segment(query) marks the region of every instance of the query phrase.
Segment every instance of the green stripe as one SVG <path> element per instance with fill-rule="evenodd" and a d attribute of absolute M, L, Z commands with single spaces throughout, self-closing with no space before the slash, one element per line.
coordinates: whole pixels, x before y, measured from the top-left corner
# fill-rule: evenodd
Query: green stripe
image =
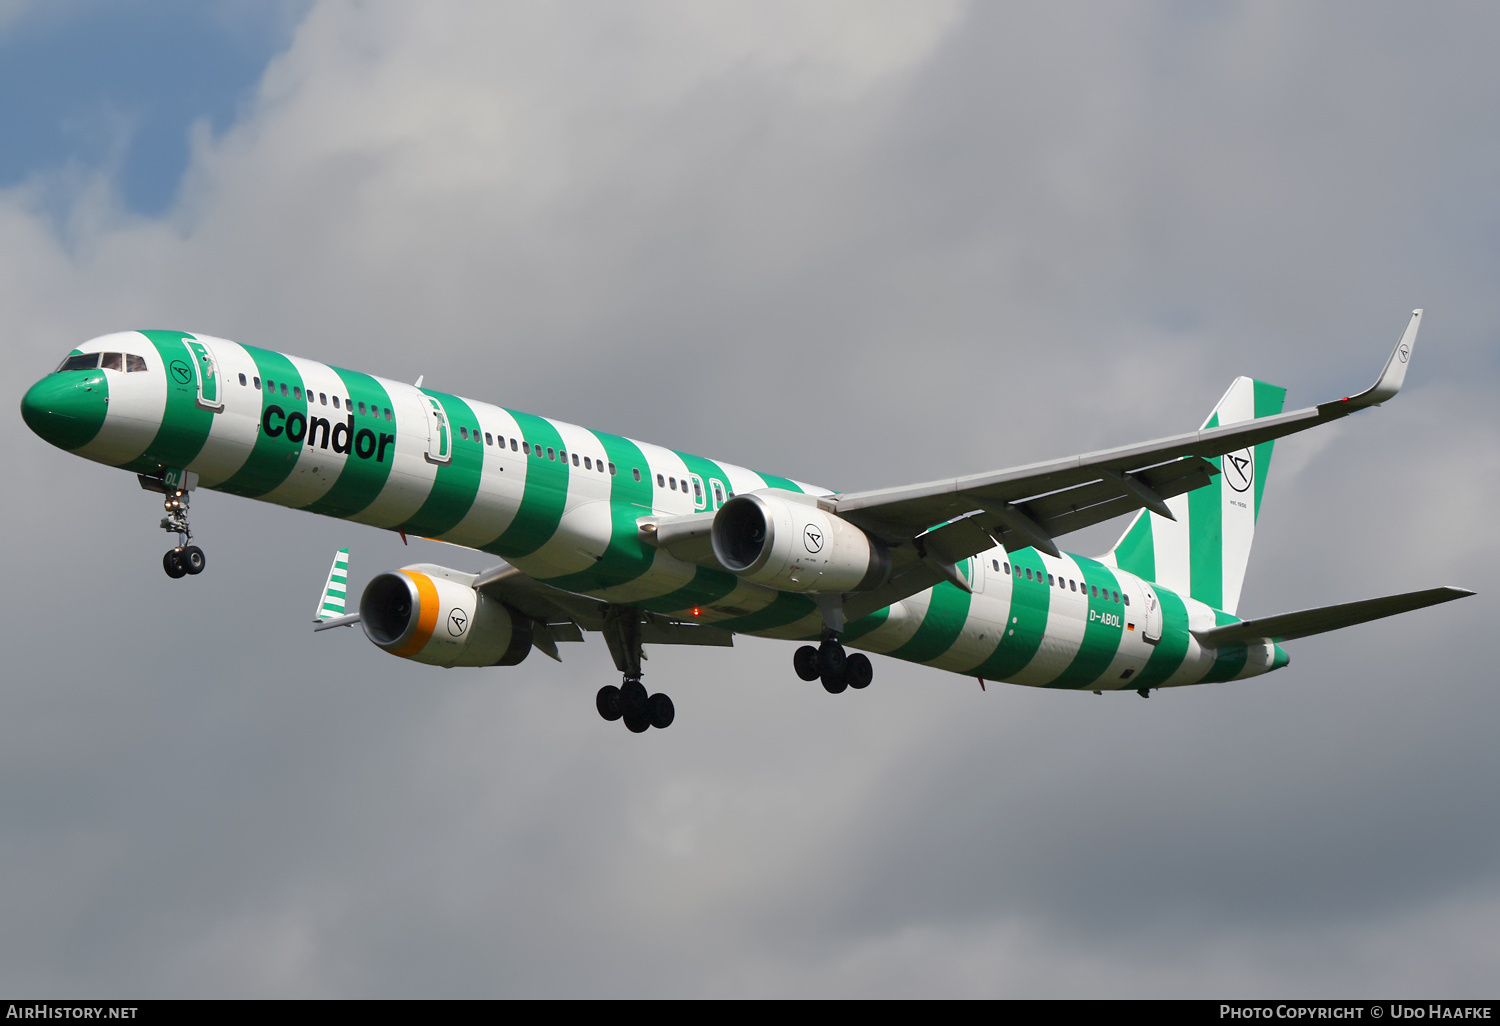
<path fill-rule="evenodd" d="M 426 389 L 419 390 L 441 401 L 449 421 L 452 451 L 452 458 L 446 463 L 438 465 L 435 479 L 425 502 L 407 521 L 393 529 L 426 537 L 436 537 L 452 529 L 467 515 L 473 505 L 480 483 L 484 454 L 483 438 L 461 438 L 457 428 L 477 426 L 477 419 L 465 401 L 457 396 Z M 431 415 L 424 400 L 423 405 L 424 420 Z"/>
<path fill-rule="evenodd" d="M 756 472 L 766 483 L 768 487 L 778 488 L 793 492 L 800 493 L 803 491 L 799 486 L 789 479 L 775 475 L 768 474 L 757 471 Z"/>
<path fill-rule="evenodd" d="M 1094 683 L 1107 669 L 1117 653 L 1123 636 L 1126 606 L 1107 597 L 1100 598 L 1088 597 L 1088 616 L 1081 645 L 1067 669 L 1047 686 L 1058 688 L 1075 688 Z M 1107 596 L 1112 589 L 1118 594 L 1119 582 L 1109 568 L 1091 559 L 1074 556 L 1087 584 L 1101 590 Z M 1105 622 L 1112 616 L 1116 623 Z"/>
<path fill-rule="evenodd" d="M 1115 548 L 1116 562 L 1119 568 L 1147 581 L 1157 580 L 1154 554 L 1154 536 L 1152 519 L 1154 515 L 1145 510 L 1140 510 L 1133 524 Z"/>
<path fill-rule="evenodd" d="M 727 620 L 715 622 L 714 626 L 743 633 L 774 629 L 797 621 L 814 612 L 816 607 L 812 600 L 802 595 L 780 592 L 768 606 L 756 612 Z"/>
<path fill-rule="evenodd" d="M 218 490 L 245 497 L 258 497 L 268 493 L 284 482 L 294 468 L 303 443 L 289 440 L 284 430 L 275 437 L 268 436 L 258 423 L 256 439 L 248 459 L 229 479 L 214 487 Z M 267 406 L 278 405 L 286 412 L 306 412 L 303 401 L 291 399 L 292 387 L 301 388 L 302 380 L 293 363 L 282 354 L 249 346 L 242 346 L 254 362 L 262 382 L 260 393 L 263 417 Z M 268 381 L 287 385 L 289 396 L 269 395 L 264 385 Z"/>
<path fill-rule="evenodd" d="M 695 475 L 700 479 L 703 490 L 703 503 L 700 507 L 695 501 L 695 508 L 700 511 L 712 510 L 716 508 L 713 497 L 710 481 L 716 479 L 721 482 L 726 492 L 726 502 L 729 480 L 720 466 L 706 458 L 674 450 L 681 459 L 690 475 Z"/>
<path fill-rule="evenodd" d="M 532 554 L 555 535 L 566 505 L 569 474 L 566 468 L 546 459 L 544 447 L 563 448 L 561 436 L 553 425 L 544 418 L 507 409 L 517 423 L 522 438 L 533 446 L 532 455 L 522 457 L 527 461 L 525 481 L 521 503 L 511 523 L 501 535 L 482 548 L 510 560 Z M 616 462 L 617 474 L 628 475 L 630 470 Z M 542 448 L 540 456 L 536 455 L 539 444 Z"/>
<path fill-rule="evenodd" d="M 1190 596 L 1216 609 L 1223 607 L 1222 474 L 1218 474 L 1206 485 L 1189 492 Z M 1210 429 L 1218 426 L 1218 416 L 1215 412 L 1204 429 Z M 1223 463 L 1220 456 L 1209 460 L 1217 468 Z"/>
<path fill-rule="evenodd" d="M 943 581 L 930 590 L 928 607 L 918 630 L 907 642 L 888 654 L 895 658 L 916 662 L 928 662 L 947 652 L 958 638 L 967 619 L 972 596 L 951 582 Z"/>
<path fill-rule="evenodd" d="M 642 608 L 657 612 L 674 613 L 712 604 L 733 592 L 740 582 L 738 578 L 725 572 L 697 566 L 693 579 L 685 585 L 665 595 L 634 603 Z"/>
<path fill-rule="evenodd" d="M 1190 637 L 1188 631 L 1189 620 L 1185 604 L 1181 597 L 1170 589 L 1158 586 L 1154 588 L 1161 606 L 1163 621 L 1162 638 L 1153 648 L 1145 666 L 1133 682 L 1134 688 L 1147 688 L 1156 686 L 1170 678 L 1181 666 L 1188 650 Z"/>
<path fill-rule="evenodd" d="M 651 514 L 652 488 L 649 480 L 638 481 L 623 468 L 645 466 L 645 458 L 635 443 L 623 437 L 599 432 L 592 432 L 618 470 L 611 480 L 610 514 L 611 518 L 611 537 L 605 551 L 592 567 L 582 571 L 545 579 L 552 586 L 569 590 L 588 590 L 617 586 L 635 580 L 650 570 L 656 552 L 640 540 L 638 519 Z"/>
<path fill-rule="evenodd" d="M 1005 680 L 1022 670 L 1036 655 L 1045 632 L 1050 602 L 1050 590 L 1046 583 L 1042 559 L 1035 549 L 1028 548 L 1009 553 L 1008 558 L 1012 565 L 1012 587 L 1010 607 L 1000 644 L 986 660 L 968 672 L 988 679 Z M 1025 580 L 1023 570 L 1028 567 L 1042 576 L 1040 582 Z"/>
<path fill-rule="evenodd" d="M 1277 415 L 1283 411 L 1286 389 L 1256 380 L 1254 384 L 1254 403 L 1256 419 Z M 1254 449 L 1255 469 L 1255 517 L 1257 521 L 1274 445 L 1274 440 L 1257 444 Z"/>
<path fill-rule="evenodd" d="M 884 624 L 889 619 L 890 607 L 885 607 L 872 613 L 846 624 L 845 630 L 840 634 L 841 640 L 849 643 L 869 634 Z"/>
<path fill-rule="evenodd" d="M 394 407 L 391 398 L 375 377 L 358 372 L 331 367 L 344 383 L 345 397 L 357 404 L 344 413 L 344 424 L 353 423 L 350 448 L 339 476 L 330 490 L 321 498 L 302 508 L 312 512 L 339 517 L 351 517 L 368 508 L 384 489 L 395 461 L 393 448 L 383 452 L 378 442 L 381 434 L 396 434 L 394 423 L 385 421 L 381 410 Z M 361 458 L 352 446 L 362 430 L 368 430 L 375 437 L 376 447 L 373 457 Z M 359 403 L 364 403 L 370 412 L 363 414 L 356 413 Z"/>
<path fill-rule="evenodd" d="M 1214 664 L 1200 683 L 1224 682 L 1233 678 L 1242 671 L 1247 661 L 1248 648 L 1242 644 L 1226 647 L 1217 651 Z M 1224 626 L 1241 622 L 1240 618 L 1216 609 L 1215 614 L 1216 622 L 1215 626 Z"/>
<path fill-rule="evenodd" d="M 199 406 L 197 380 L 192 371 L 192 356 L 184 344 L 187 333 L 146 329 L 140 333 L 152 342 L 163 365 L 166 384 L 166 401 L 157 435 L 141 456 L 125 465 L 125 469 L 137 472 L 150 472 L 165 468 L 187 468 L 200 453 L 209 435 L 215 414 Z M 173 367 L 179 367 L 186 372 L 187 382 L 181 382 Z"/>

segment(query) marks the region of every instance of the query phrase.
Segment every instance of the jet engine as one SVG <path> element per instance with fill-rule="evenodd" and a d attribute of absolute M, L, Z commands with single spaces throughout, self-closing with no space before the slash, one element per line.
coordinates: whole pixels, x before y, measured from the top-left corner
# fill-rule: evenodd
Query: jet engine
<path fill-rule="evenodd" d="M 511 665 L 521 662 L 532 648 L 531 622 L 500 602 L 460 582 L 441 576 L 438 567 L 408 567 L 375 576 L 364 590 L 359 603 L 360 622 L 368 638 L 379 647 L 396 656 L 441 667 Z"/>
<path fill-rule="evenodd" d="M 762 492 L 738 495 L 722 506 L 714 518 L 710 539 L 718 562 L 742 578 L 783 591 L 841 593 L 870 590 L 884 583 L 890 573 L 890 561 L 884 546 L 847 521 L 809 505 Z"/>

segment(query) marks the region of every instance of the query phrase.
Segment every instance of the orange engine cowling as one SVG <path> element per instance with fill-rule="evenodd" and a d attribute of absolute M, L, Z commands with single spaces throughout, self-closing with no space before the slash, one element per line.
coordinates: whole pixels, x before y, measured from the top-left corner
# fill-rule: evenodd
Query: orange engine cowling
<path fill-rule="evenodd" d="M 359 603 L 360 622 L 369 640 L 395 656 L 442 667 L 513 665 L 524 659 L 532 647 L 531 622 L 495 600 L 465 584 L 443 577 L 436 567 L 409 567 L 375 576 L 364 590 Z"/>

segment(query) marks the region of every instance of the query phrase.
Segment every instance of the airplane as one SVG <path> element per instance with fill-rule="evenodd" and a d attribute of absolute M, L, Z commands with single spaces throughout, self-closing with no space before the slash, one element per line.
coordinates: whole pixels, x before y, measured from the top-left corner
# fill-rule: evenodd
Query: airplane
<path fill-rule="evenodd" d="M 1250 678 L 1288 665 L 1281 643 L 1472 595 L 1449 586 L 1246 620 L 1235 615 L 1275 440 L 1389 401 L 1403 384 L 1423 312 L 1416 309 L 1374 385 L 1356 395 L 1284 413 L 1284 388 L 1237 377 L 1199 430 L 1137 444 L 975 475 L 870 491 L 842 492 L 437 391 L 196 333 L 150 330 L 106 334 L 78 346 L 22 399 L 22 417 L 35 433 L 60 449 L 137 474 L 141 487 L 164 495 L 163 529 L 178 539 L 162 563 L 171 578 L 200 574 L 207 562 L 188 525 L 191 493 L 203 487 L 479 550 L 500 560 L 480 574 L 420 563 L 376 574 L 347 614 L 348 549 L 337 554 L 319 603 L 315 631 L 358 623 L 371 643 L 398 657 L 440 667 L 517 665 L 534 649 L 557 660 L 560 645 L 600 632 L 622 678 L 595 695 L 598 714 L 637 733 L 675 721 L 673 701 L 641 684 L 647 644 L 730 646 L 736 634 L 805 641 L 792 658 L 796 675 L 835 694 L 868 687 L 874 674 L 867 651 L 989 681 L 1058 689 L 1136 692 Z M 1134 513 L 1115 547 L 1095 559 L 1062 552 L 1058 536 Z"/>

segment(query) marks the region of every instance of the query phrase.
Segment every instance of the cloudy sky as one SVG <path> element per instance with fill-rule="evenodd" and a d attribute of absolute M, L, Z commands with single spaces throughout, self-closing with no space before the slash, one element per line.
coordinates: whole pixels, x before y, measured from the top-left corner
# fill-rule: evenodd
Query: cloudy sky
<path fill-rule="evenodd" d="M 1500 964 L 1500 696 L 1491 666 L 1500 489 L 1500 68 L 1500 8 L 1482 4 L 788 2 L 411 4 L 0 0 L 0 298 L 9 388 L 0 754 L 0 993 L 66 996 L 1489 996 Z M 1249 616 L 1451 583 L 1480 597 L 1289 645 L 1292 666 L 1267 678 L 1138 697 L 996 687 L 882 658 L 867 692 L 831 696 L 794 678 L 789 645 L 743 638 L 733 651 L 652 651 L 647 681 L 676 699 L 674 728 L 635 737 L 592 711 L 594 690 L 616 676 L 599 640 L 507 669 L 441 671 L 391 659 L 352 630 L 311 636 L 308 623 L 333 549 L 352 547 L 354 581 L 419 558 L 477 571 L 487 557 L 208 492 L 193 507 L 208 572 L 176 583 L 160 572 L 159 503 L 125 474 L 64 455 L 25 430 L 18 398 L 80 339 L 135 326 L 192 329 L 433 386 L 845 489 L 906 483 L 1137 441 L 1195 427 L 1238 373 L 1281 383 L 1300 407 L 1367 386 L 1416 305 L 1429 310 L 1406 391 L 1390 405 L 1279 444 L 1240 612 Z M 1089 555 L 1112 544 L 1116 523 L 1066 540 Z"/>

